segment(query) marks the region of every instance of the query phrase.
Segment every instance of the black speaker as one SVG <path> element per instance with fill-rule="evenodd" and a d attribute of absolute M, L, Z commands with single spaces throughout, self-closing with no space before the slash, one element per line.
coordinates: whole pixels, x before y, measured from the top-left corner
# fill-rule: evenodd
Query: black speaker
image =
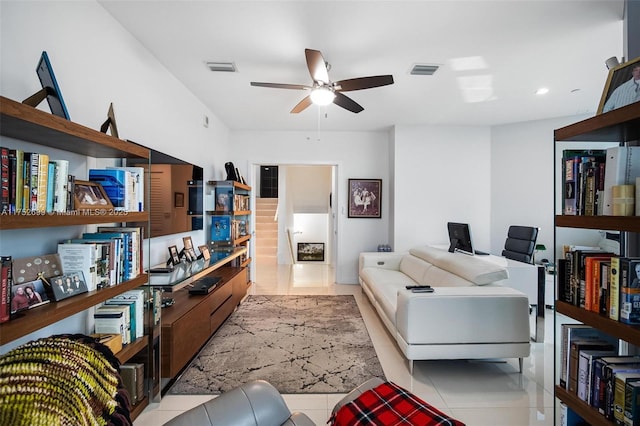
<path fill-rule="evenodd" d="M 236 169 L 233 164 L 232 162 L 228 162 L 226 163 L 225 164 L 225 169 L 227 173 L 226 181 L 227 180 L 236 181 L 240 181 L 236 173 Z"/>

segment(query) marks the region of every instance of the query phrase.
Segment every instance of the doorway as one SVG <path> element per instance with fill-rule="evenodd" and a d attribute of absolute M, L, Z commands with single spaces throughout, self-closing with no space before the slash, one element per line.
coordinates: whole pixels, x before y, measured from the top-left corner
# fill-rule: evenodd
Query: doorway
<path fill-rule="evenodd" d="M 308 265 L 312 268 L 325 268 L 331 282 L 335 282 L 335 264 L 337 245 L 336 203 L 332 202 L 336 195 L 336 181 L 337 165 L 283 164 L 253 164 L 253 185 L 256 198 L 253 204 L 254 208 L 255 240 L 252 245 L 255 269 L 289 266 L 296 270 Z M 298 260 L 298 243 L 322 243 L 324 247 L 324 261 Z M 273 237 L 277 249 L 275 255 L 265 247 Z M 265 217 L 265 203 L 275 203 L 275 208 Z M 277 232 L 266 231 L 265 222 L 270 222 L 268 226 L 273 227 L 275 221 Z M 309 217 L 313 218 L 312 226 L 304 227 Z"/>

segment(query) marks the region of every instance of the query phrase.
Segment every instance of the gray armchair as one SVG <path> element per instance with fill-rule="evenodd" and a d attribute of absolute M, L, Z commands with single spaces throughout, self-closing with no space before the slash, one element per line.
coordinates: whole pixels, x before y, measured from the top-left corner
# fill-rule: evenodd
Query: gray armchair
<path fill-rule="evenodd" d="M 279 392 L 268 382 L 261 380 L 257 380 L 242 385 L 211 400 L 197 406 L 181 414 L 167 422 L 164 426 L 281 426 L 316 426 L 314 422 L 303 413 L 291 413 Z"/>

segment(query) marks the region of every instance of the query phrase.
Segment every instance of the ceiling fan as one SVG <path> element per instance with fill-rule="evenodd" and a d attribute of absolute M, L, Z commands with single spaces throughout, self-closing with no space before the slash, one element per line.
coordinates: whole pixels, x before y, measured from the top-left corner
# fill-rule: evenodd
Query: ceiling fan
<path fill-rule="evenodd" d="M 299 113 L 314 103 L 318 105 L 326 105 L 333 103 L 352 112 L 357 113 L 361 112 L 364 108 L 352 99 L 342 93 L 343 92 L 359 90 L 389 85 L 394 83 L 392 75 L 384 75 L 364 77 L 343 80 L 332 82 L 329 80 L 328 71 L 329 67 L 319 50 L 305 49 L 306 63 L 313 81 L 313 85 L 309 86 L 294 84 L 266 83 L 262 82 L 251 82 L 251 86 L 299 90 L 309 90 L 312 92 L 301 100 L 291 111 L 291 113 Z"/>

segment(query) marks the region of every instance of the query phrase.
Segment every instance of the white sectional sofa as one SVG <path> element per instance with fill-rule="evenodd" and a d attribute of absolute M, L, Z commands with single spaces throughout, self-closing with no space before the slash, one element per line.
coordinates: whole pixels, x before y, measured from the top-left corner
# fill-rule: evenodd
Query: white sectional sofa
<path fill-rule="evenodd" d="M 359 280 L 363 290 L 407 359 L 412 372 L 414 360 L 457 359 L 518 358 L 521 373 L 524 356 L 528 357 L 530 353 L 529 304 L 527 295 L 503 284 L 508 277 L 507 267 L 476 256 L 449 252 L 445 249 L 422 245 L 405 253 L 371 252 L 359 254 Z M 433 293 L 413 293 L 404 286 L 426 283 L 435 289 Z"/>

